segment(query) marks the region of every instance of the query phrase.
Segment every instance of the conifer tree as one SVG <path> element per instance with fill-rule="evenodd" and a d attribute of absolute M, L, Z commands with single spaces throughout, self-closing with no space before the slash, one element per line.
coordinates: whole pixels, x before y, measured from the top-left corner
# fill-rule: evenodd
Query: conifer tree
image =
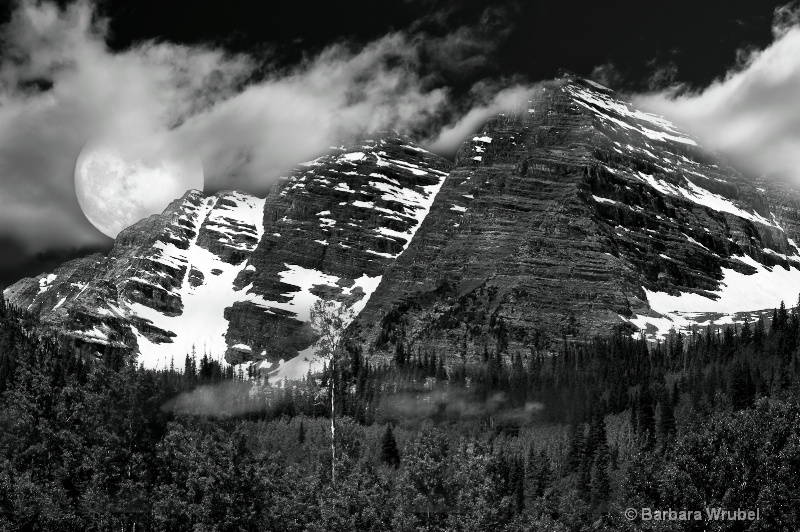
<path fill-rule="evenodd" d="M 608 470 L 610 459 L 610 455 L 607 445 L 602 449 L 597 451 L 592 462 L 590 486 L 590 491 L 591 501 L 594 506 L 599 507 L 605 506 L 609 499 L 611 488 Z"/>
<path fill-rule="evenodd" d="M 659 404 L 659 411 L 660 415 L 657 428 L 658 437 L 661 443 L 662 448 L 666 447 L 666 445 L 671 437 L 676 432 L 673 402 L 669 396 L 669 394 L 664 394 L 667 396 Z"/>
<path fill-rule="evenodd" d="M 753 336 L 753 342 L 758 350 L 761 347 L 764 339 L 766 327 L 765 326 L 763 315 L 759 315 L 759 317 L 755 324 Z"/>
<path fill-rule="evenodd" d="M 585 443 L 583 424 L 575 422 L 569 427 L 569 438 L 570 440 L 568 454 L 566 464 L 567 468 L 567 472 L 578 472 L 583 462 L 586 442 Z"/>
<path fill-rule="evenodd" d="M 403 341 L 398 341 L 395 345 L 394 360 L 398 367 L 403 367 L 406 361 L 405 351 L 403 345 Z"/>
<path fill-rule="evenodd" d="M 538 461 L 538 468 L 536 477 L 537 481 L 536 486 L 536 492 L 537 496 L 543 496 L 548 487 L 553 479 L 553 473 L 550 462 L 550 458 L 544 448 L 540 450 Z"/>
<path fill-rule="evenodd" d="M 750 324 L 749 316 L 746 316 L 739 336 L 741 344 L 745 345 L 749 344 L 752 338 L 752 330 Z"/>
<path fill-rule="evenodd" d="M 438 362 L 436 369 L 436 375 L 435 375 L 437 382 L 442 382 L 448 379 L 446 368 L 444 367 L 443 357 L 439 357 Z"/>
<path fill-rule="evenodd" d="M 388 424 L 381 441 L 381 461 L 396 468 L 400 465 L 400 455 L 396 440 L 393 432 L 391 424 Z"/>
<path fill-rule="evenodd" d="M 638 399 L 638 424 L 637 431 L 639 434 L 642 444 L 645 449 L 651 449 L 655 441 L 655 428 L 654 407 L 649 380 L 645 380 L 642 384 Z"/>
<path fill-rule="evenodd" d="M 525 504 L 525 492 L 524 487 L 525 469 L 523 459 L 515 458 L 510 462 L 509 479 L 509 486 L 514 498 L 514 509 L 517 514 L 523 513 Z"/>
<path fill-rule="evenodd" d="M 737 410 L 751 406 L 753 402 L 755 393 L 755 389 L 750 372 L 749 366 L 745 359 L 744 363 L 736 362 L 731 369 L 730 388 L 729 388 L 732 407 Z"/>

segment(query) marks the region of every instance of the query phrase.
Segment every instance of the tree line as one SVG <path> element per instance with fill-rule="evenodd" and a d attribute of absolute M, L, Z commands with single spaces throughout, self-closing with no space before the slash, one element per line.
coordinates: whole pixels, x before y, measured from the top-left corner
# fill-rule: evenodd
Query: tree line
<path fill-rule="evenodd" d="M 781 530 L 798 526 L 800 436 L 797 368 L 800 325 L 797 309 L 777 308 L 770 318 L 730 327 L 710 327 L 690 334 L 674 333 L 660 343 L 650 343 L 620 330 L 606 338 L 564 344 L 553 350 L 489 351 L 475 365 L 442 360 L 433 349 L 410 348 L 391 361 L 376 362 L 345 341 L 342 363 L 299 381 L 271 385 L 261 376 L 227 367 L 206 355 L 182 354 L 180 363 L 163 370 L 145 370 L 132 362 L 79 356 L 52 336 L 41 334 L 35 317 L 0 300 L 0 530 L 104 530 L 113 526 L 154 530 L 666 530 L 704 530 L 707 523 L 656 523 L 626 520 L 621 511 L 628 507 L 689 508 L 717 505 L 727 508 L 761 508 L 761 522 L 719 523 L 719 530 Z M 337 411 L 335 480 L 330 459 L 330 389 Z M 212 414 L 206 407 L 209 392 L 220 401 Z"/>

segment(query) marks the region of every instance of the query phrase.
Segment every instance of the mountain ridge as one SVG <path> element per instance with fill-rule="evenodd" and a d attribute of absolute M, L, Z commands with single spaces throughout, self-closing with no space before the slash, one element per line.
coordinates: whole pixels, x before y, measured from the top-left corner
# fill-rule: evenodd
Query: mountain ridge
<path fill-rule="evenodd" d="M 4 291 L 10 301 L 35 311 L 81 349 L 139 354 L 139 360 L 148 366 L 164 366 L 192 351 L 224 355 L 231 364 L 256 357 L 270 363 L 289 359 L 310 346 L 314 338 L 307 323 L 309 307 L 319 295 L 357 302 L 367 297 L 379 280 L 383 267 L 406 247 L 447 171 L 450 163 L 412 144 L 408 138 L 389 132 L 377 140 L 369 139 L 332 149 L 330 153 L 301 165 L 274 185 L 265 199 L 225 190 L 208 197 L 195 190 L 172 202 L 163 213 L 140 221 L 120 233 L 108 257 L 91 257 L 65 264 L 54 273 L 23 280 Z"/>
<path fill-rule="evenodd" d="M 761 286 L 782 292 L 789 285 L 800 291 L 796 209 L 767 198 L 757 186 L 662 118 L 637 111 L 589 81 L 568 76 L 542 86 L 525 109 L 497 117 L 461 146 L 455 165 L 417 236 L 447 234 L 438 243 L 420 238 L 386 272 L 384 280 L 354 325 L 362 341 L 388 358 L 401 342 L 405 350 L 430 349 L 458 360 L 480 356 L 488 350 L 529 352 L 532 348 L 568 337 L 589 337 L 629 323 L 654 338 L 693 323 L 732 322 L 736 312 L 774 308 L 780 299 L 753 301 L 756 306 L 687 317 L 685 309 L 663 294 L 694 294 L 710 301 L 721 288 L 721 281 L 735 274 L 758 273 Z M 791 267 L 777 284 L 764 279 L 769 267 Z M 796 205 L 797 191 L 790 191 L 792 197 L 778 198 Z M 482 252 L 492 257 L 491 261 L 475 260 Z"/>
<path fill-rule="evenodd" d="M 607 88 L 570 74 L 538 87 L 524 107 L 495 117 L 460 146 L 454 164 L 428 152 L 393 131 L 362 139 L 301 165 L 274 185 L 264 199 L 231 190 L 207 196 L 192 190 L 159 214 L 141 221 L 120 233 L 109 257 L 93 256 L 66 263 L 54 273 L 22 280 L 5 291 L 7 300 L 36 312 L 87 352 L 137 353 L 146 366 L 162 366 L 194 349 L 224 356 L 230 364 L 255 361 L 278 376 L 303 376 L 314 358 L 308 310 L 320 297 L 354 305 L 359 313 L 349 332 L 368 354 L 389 359 L 396 350 L 432 350 L 449 360 L 465 360 L 492 351 L 507 353 L 545 349 L 567 338 L 587 338 L 620 327 L 656 339 L 674 328 L 740 321 L 752 312 L 776 306 L 766 300 L 791 288 L 800 293 L 799 193 L 778 183 L 748 179 L 663 118 L 638 111 Z M 745 283 L 764 293 L 754 298 L 742 292 Z"/>

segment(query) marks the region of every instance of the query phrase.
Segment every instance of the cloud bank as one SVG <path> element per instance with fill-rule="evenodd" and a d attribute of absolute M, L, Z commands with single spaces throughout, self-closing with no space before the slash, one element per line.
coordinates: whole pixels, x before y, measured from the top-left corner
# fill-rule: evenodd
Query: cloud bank
<path fill-rule="evenodd" d="M 13 236 L 31 252 L 53 246 L 85 246 L 109 241 L 84 218 L 75 197 L 73 176 L 76 159 L 85 143 L 95 138 L 109 139 L 130 149 L 184 151 L 199 155 L 203 162 L 207 191 L 239 189 L 261 194 L 276 177 L 301 161 L 312 158 L 343 139 L 362 132 L 392 128 L 430 138 L 436 148 L 451 149 L 459 137 L 502 106 L 503 93 L 494 99 L 473 96 L 479 109 L 470 111 L 471 104 L 454 106 L 451 92 L 442 84 L 441 73 L 457 69 L 460 73 L 484 65 L 493 48 L 491 29 L 501 15 L 488 10 L 478 28 L 462 27 L 434 37 L 418 29 L 393 33 L 359 47 L 340 42 L 288 69 L 270 69 L 261 57 L 229 53 L 214 47 L 178 45 L 164 42 L 146 42 L 116 53 L 106 46 L 107 22 L 98 16 L 90 0 L 80 0 L 62 9 L 50 2 L 20 0 L 9 22 L 0 31 L 0 236 Z"/>
<path fill-rule="evenodd" d="M 776 10 L 773 26 L 774 42 L 764 50 L 741 52 L 739 66 L 703 90 L 691 92 L 678 85 L 661 91 L 635 97 L 635 102 L 642 108 L 665 116 L 697 137 L 703 145 L 718 152 L 734 163 L 737 167 L 754 175 L 766 175 L 800 185 L 800 8 L 800 4 L 796 2 Z"/>
<path fill-rule="evenodd" d="M 510 21 L 508 14 L 488 9 L 477 27 L 462 26 L 446 31 L 446 20 L 429 20 L 362 45 L 339 42 L 289 68 L 272 67 L 267 59 L 207 46 L 146 42 L 119 52 L 107 48 L 107 21 L 98 16 L 90 0 L 79 0 L 62 9 L 50 2 L 19 0 L 9 23 L 0 28 L 0 239 L 13 240 L 28 253 L 52 247 L 94 246 L 109 241 L 84 218 L 74 194 L 73 165 L 86 141 L 109 137 L 128 147 L 184 151 L 198 155 L 203 161 L 207 191 L 239 189 L 261 194 L 272 181 L 293 166 L 358 133 L 389 128 L 415 133 L 430 149 L 452 157 L 461 142 L 489 118 L 522 103 L 533 86 L 513 80 L 482 81 L 458 96 L 448 88 L 446 79 L 469 79 L 469 74 L 485 67 Z M 666 71 L 654 81 L 654 92 L 635 96 L 636 104 L 669 118 L 749 173 L 766 174 L 800 183 L 800 29 L 800 11 L 796 3 L 775 11 L 773 44 L 763 50 L 742 52 L 739 67 L 703 90 L 691 91 L 675 85 L 663 90 L 655 90 L 672 79 L 674 71 Z M 596 73 L 610 79 L 618 74 L 606 64 Z"/>

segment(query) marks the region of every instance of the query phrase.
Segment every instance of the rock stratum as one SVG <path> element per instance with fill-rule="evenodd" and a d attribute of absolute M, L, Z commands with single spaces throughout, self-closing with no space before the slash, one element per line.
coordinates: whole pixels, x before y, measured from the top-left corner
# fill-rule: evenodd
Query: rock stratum
<path fill-rule="evenodd" d="M 260 361 L 264 368 L 281 361 L 278 376 L 302 376 L 313 358 L 313 333 L 308 325 L 310 306 L 320 298 L 352 305 L 358 316 L 347 331 L 373 356 L 390 357 L 397 349 L 434 351 L 440 356 L 468 359 L 493 349 L 505 352 L 547 347 L 566 338 L 587 338 L 621 327 L 656 338 L 676 329 L 741 321 L 751 313 L 773 308 L 782 300 L 794 302 L 800 290 L 800 193 L 782 183 L 743 175 L 664 119 L 638 110 L 599 84 L 571 76 L 540 85 L 523 107 L 495 117 L 459 148 L 454 165 L 391 132 L 332 150 L 281 179 L 263 199 L 234 191 L 207 196 L 194 190 L 170 205 L 163 214 L 143 220 L 119 234 L 111 254 L 70 261 L 51 274 L 23 280 L 4 291 L 11 303 L 33 310 L 83 351 L 136 353 L 146 366 L 162 366 L 192 350 L 224 355 L 228 362 Z"/>
<path fill-rule="evenodd" d="M 318 299 L 334 299 L 360 310 L 380 281 L 387 266 L 406 248 L 425 216 L 452 163 L 428 152 L 398 134 L 387 133 L 334 149 L 330 153 L 301 165 L 287 177 L 281 178 L 264 199 L 228 190 L 209 196 L 193 190 L 171 204 L 162 214 L 147 218 L 120 232 L 108 257 L 95 255 L 66 263 L 52 273 L 22 280 L 4 291 L 10 303 L 30 309 L 82 351 L 102 353 L 134 353 L 145 367 L 165 367 L 174 362 L 181 365 L 187 353 L 222 355 L 230 363 L 259 360 L 266 366 L 296 358 L 299 352 L 307 355 L 314 339 L 308 323 L 311 305 Z M 290 362 L 281 369 L 291 374 L 293 366 Z"/>
<path fill-rule="evenodd" d="M 537 88 L 524 108 L 496 117 L 459 149 L 455 165 L 409 249 L 386 271 L 382 282 L 353 326 L 366 344 L 386 353 L 401 341 L 407 348 L 423 345 L 450 356 L 471 357 L 488 350 L 525 350 L 568 336 L 588 338 L 627 323 L 655 339 L 669 330 L 744 319 L 747 312 L 776 307 L 787 296 L 793 303 L 800 288 L 800 257 L 795 241 L 798 229 L 798 192 L 773 182 L 745 177 L 662 118 L 637 110 L 597 83 L 568 76 Z"/>

